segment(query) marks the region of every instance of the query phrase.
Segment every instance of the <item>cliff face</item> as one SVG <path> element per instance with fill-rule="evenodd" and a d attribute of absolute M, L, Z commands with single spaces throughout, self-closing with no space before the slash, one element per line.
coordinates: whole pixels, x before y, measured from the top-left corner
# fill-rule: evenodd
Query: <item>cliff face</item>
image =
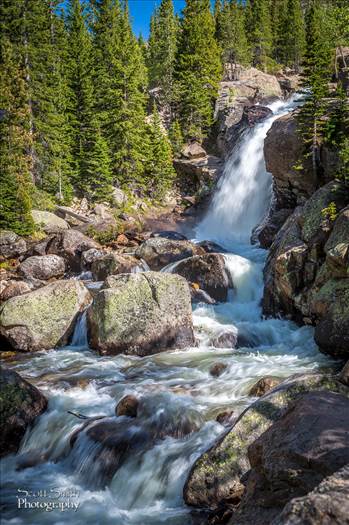
<path fill-rule="evenodd" d="M 275 121 L 267 136 L 264 149 L 267 169 L 273 174 L 275 202 L 267 221 L 258 234 L 262 246 L 271 248 L 264 271 L 265 287 L 263 302 L 263 310 L 265 315 L 275 315 L 282 314 L 301 323 L 311 324 L 315 325 L 315 339 L 321 350 L 337 357 L 346 357 L 349 352 L 349 188 L 344 183 L 333 180 L 338 160 L 338 152 L 332 151 L 324 144 L 320 145 L 320 169 L 315 176 L 310 165 L 300 172 L 295 167 L 300 161 L 302 150 L 302 142 L 297 129 L 296 114 L 290 114 Z"/>

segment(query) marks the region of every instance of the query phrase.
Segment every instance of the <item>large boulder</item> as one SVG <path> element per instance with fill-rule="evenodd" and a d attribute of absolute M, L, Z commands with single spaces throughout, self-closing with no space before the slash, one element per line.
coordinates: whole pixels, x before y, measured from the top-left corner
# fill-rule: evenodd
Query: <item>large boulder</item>
<path fill-rule="evenodd" d="M 192 141 L 183 148 L 181 152 L 181 155 L 186 158 L 190 159 L 205 158 L 207 155 L 206 151 L 203 148 L 198 142 L 194 141 Z"/>
<path fill-rule="evenodd" d="M 72 280 L 68 281 L 60 280 L 31 292 L 7 300 L 0 308 L 0 333 L 12 348 L 19 351 L 34 351 L 53 348 L 66 343 L 73 330 L 75 321 L 78 315 L 88 304 L 90 300 L 90 294 L 81 281 Z"/>
<path fill-rule="evenodd" d="M 24 254 L 27 249 L 27 245 L 25 240 L 21 238 L 15 233 L 11 231 L 5 230 L 0 230 L 0 258 L 7 259 L 16 258 Z"/>
<path fill-rule="evenodd" d="M 88 312 L 88 329 L 90 346 L 103 354 L 116 354 L 123 353 L 143 356 L 171 348 L 182 348 L 194 344 L 190 293 L 188 285 L 182 277 L 165 273 L 147 272 L 143 273 L 125 274 L 108 277 L 103 288 L 96 296 Z"/>
<path fill-rule="evenodd" d="M 152 270 L 159 270 L 168 264 L 173 263 L 182 259 L 190 257 L 197 254 L 204 253 L 204 250 L 190 241 L 181 241 L 173 240 L 161 237 L 155 237 L 149 239 L 142 243 L 140 247 L 136 251 L 136 256 L 144 260 Z"/>
<path fill-rule="evenodd" d="M 178 274 L 186 278 L 189 282 L 198 284 L 200 288 L 209 294 L 209 296 L 218 301 L 226 301 L 228 296 L 229 289 L 233 287 L 233 283 L 230 274 L 226 268 L 224 256 L 216 253 L 207 253 L 207 254 L 190 257 L 178 263 L 173 271 Z"/>
<path fill-rule="evenodd" d="M 64 257 L 69 268 L 73 271 L 80 272 L 81 264 L 81 256 L 83 252 L 92 249 L 99 249 L 100 245 L 95 241 L 79 231 L 70 229 L 54 236 L 47 245 L 47 254 L 55 254 Z"/>
<path fill-rule="evenodd" d="M 268 315 L 277 315 L 281 313 L 288 315 L 297 321 L 316 325 L 315 338 L 321 350 L 338 357 L 344 356 L 348 353 L 349 328 L 349 281 L 348 277 L 349 245 L 349 213 L 347 205 L 349 198 L 346 186 L 336 181 L 332 181 L 316 191 L 303 207 L 297 207 L 277 234 L 271 247 L 264 271 L 265 284 L 263 300 L 263 312 Z M 328 216 L 327 207 L 335 203 L 337 215 L 334 219 Z"/>
<path fill-rule="evenodd" d="M 339 393 L 314 391 L 303 395 L 288 407 L 287 411 L 249 446 L 248 456 L 251 467 L 244 496 L 238 510 L 231 521 L 230 525 L 254 524 L 257 514 L 259 525 L 269 525 L 287 503 L 293 498 L 303 496 L 311 491 L 327 476 L 332 474 L 349 463 L 349 398 Z"/>
<path fill-rule="evenodd" d="M 250 469 L 250 464 L 248 458 L 248 447 L 285 413 L 289 405 L 302 394 L 310 391 L 321 390 L 336 392 L 348 395 L 348 389 L 342 384 L 335 377 L 317 374 L 306 374 L 288 379 L 247 408 L 240 416 L 232 428 L 215 444 L 195 462 L 190 472 L 184 488 L 184 498 L 186 503 L 193 506 L 215 508 L 225 504 L 235 503 L 239 501 L 244 490 L 244 477 Z"/>
<path fill-rule="evenodd" d="M 281 117 L 275 120 L 267 134 L 264 144 L 264 153 L 267 171 L 273 174 L 274 188 L 279 209 L 280 208 L 291 208 L 298 204 L 303 203 L 305 198 L 310 197 L 317 187 L 318 183 L 316 177 L 311 169 L 300 171 L 296 169 L 303 152 L 303 141 L 301 136 L 298 131 L 298 124 L 296 114 L 292 113 Z"/>
<path fill-rule="evenodd" d="M 36 417 L 40 415 L 47 408 L 47 401 L 40 391 L 25 380 L 17 373 L 6 368 L 0 367 L 0 412 L 1 416 L 0 447 L 0 457 L 10 453 L 15 453 L 18 449 L 27 427 L 33 423 Z"/>
<path fill-rule="evenodd" d="M 273 521 L 271 525 L 345 525 L 349 524 L 349 464 L 322 481 L 313 491 L 302 497 L 292 499 L 284 508 L 282 512 Z"/>
<path fill-rule="evenodd" d="M 63 219 L 59 217 L 53 213 L 46 211 L 36 210 L 32 210 L 31 214 L 35 225 L 43 229 L 47 233 L 54 233 L 61 230 L 65 230 L 69 228 L 69 224 Z"/>
<path fill-rule="evenodd" d="M 63 258 L 57 255 L 45 255 L 43 256 L 33 256 L 26 259 L 20 264 L 19 269 L 20 273 L 27 279 L 48 280 L 52 278 L 56 278 L 63 277 L 65 270 L 65 263 Z"/>
<path fill-rule="evenodd" d="M 108 253 L 100 257 L 99 257 L 92 263 L 91 268 L 94 280 L 99 281 L 104 281 L 109 275 L 113 275 L 125 273 L 131 273 L 134 269 L 139 267 L 139 260 L 132 256 L 128 255 L 122 255 L 115 253 Z"/>

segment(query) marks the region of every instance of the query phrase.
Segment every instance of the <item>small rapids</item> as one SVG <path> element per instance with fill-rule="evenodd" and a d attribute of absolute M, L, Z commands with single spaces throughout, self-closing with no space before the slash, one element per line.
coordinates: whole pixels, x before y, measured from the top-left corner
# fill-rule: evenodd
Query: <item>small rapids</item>
<path fill-rule="evenodd" d="M 278 102 L 271 105 L 274 115 L 247 133 L 229 159 L 208 213 L 197 229 L 197 241 L 208 239 L 219 243 L 228 251 L 224 255 L 227 268 L 231 274 L 234 285 L 227 302 L 214 305 L 196 304 L 193 310 L 194 325 L 198 346 L 179 351 L 170 351 L 142 358 L 122 355 L 110 357 L 97 355 L 88 348 L 86 334 L 86 313 L 79 317 L 70 345 L 62 349 L 26 355 L 10 363 L 11 367 L 40 388 L 50 401 L 48 409 L 25 436 L 18 454 L 6 457 L 1 462 L 3 488 L 2 497 L 2 525 L 46 524 L 53 525 L 192 525 L 190 510 L 183 504 L 182 489 L 192 464 L 226 429 L 216 421 L 217 414 L 231 409 L 236 416 L 254 400 L 247 395 L 250 388 L 261 376 L 270 375 L 285 378 L 296 373 L 331 367 L 331 361 L 317 350 L 311 328 L 298 326 L 286 320 L 262 318 L 260 303 L 263 291 L 262 271 L 267 252 L 249 243 L 252 228 L 263 219 L 271 200 L 271 177 L 265 170 L 263 155 L 264 138 L 274 119 L 294 108 L 296 103 L 292 98 L 289 102 Z M 115 405 L 129 393 L 141 398 L 139 413 L 136 419 L 115 416 Z M 115 428 L 108 450 L 92 439 L 97 432 L 100 415 L 108 428 Z M 239 349 L 215 347 L 214 340 L 228 331 L 240 336 Z M 52 494 L 59 494 L 58 502 L 70 502 L 71 508 L 29 508 L 32 501 L 52 502 Z M 211 377 L 209 369 L 216 362 L 222 362 L 228 366 L 220 377 Z M 32 492 L 27 497 L 27 507 L 18 508 L 18 496 L 24 497 L 25 491 Z M 84 430 L 77 432 L 86 421 L 79 419 L 70 412 L 91 418 Z M 116 441 L 118 454 L 109 453 Z M 47 491 L 46 497 L 34 497 L 39 492 Z M 164 270 L 175 272 L 175 264 Z"/>

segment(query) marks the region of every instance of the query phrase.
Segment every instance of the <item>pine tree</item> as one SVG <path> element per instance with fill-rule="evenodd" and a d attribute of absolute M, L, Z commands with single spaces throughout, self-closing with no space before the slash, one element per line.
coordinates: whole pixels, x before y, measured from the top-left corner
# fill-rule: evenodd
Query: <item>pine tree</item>
<path fill-rule="evenodd" d="M 143 57 L 137 41 L 131 30 L 128 10 L 126 2 L 121 8 L 119 0 L 102 0 L 95 4 L 94 40 L 95 44 L 95 64 L 96 108 L 101 126 L 102 134 L 105 138 L 109 148 L 113 180 L 120 185 L 128 185 L 133 182 L 139 186 L 144 186 L 143 177 L 147 155 L 145 135 L 145 115 L 147 76 Z"/>
<path fill-rule="evenodd" d="M 161 4 L 154 12 L 151 22 L 151 28 L 149 40 L 149 61 L 148 61 L 150 85 L 153 87 L 160 87 L 163 101 L 166 105 L 171 105 L 173 101 L 174 79 L 174 69 L 177 44 L 178 24 L 174 12 L 173 4 L 172 0 L 162 0 Z"/>
<path fill-rule="evenodd" d="M 101 134 L 100 127 L 94 107 L 95 97 L 93 82 L 93 57 L 92 40 L 87 27 L 82 5 L 79 0 L 71 0 L 69 5 L 68 14 L 69 46 L 69 80 L 72 100 L 70 117 L 73 130 L 74 144 L 73 151 L 76 171 L 75 180 L 75 187 L 81 194 L 96 200 L 107 200 L 111 193 L 111 184 L 112 180 L 108 148 Z"/>
<path fill-rule="evenodd" d="M 180 120 L 186 138 L 191 137 L 204 138 L 213 120 L 213 106 L 217 93 L 218 82 L 221 76 L 222 70 L 220 58 L 220 49 L 215 38 L 215 24 L 210 8 L 210 0 L 187 0 L 183 14 L 177 59 L 176 75 L 178 83 L 179 100 L 178 100 Z"/>
<path fill-rule="evenodd" d="M 173 153 L 175 156 L 179 156 L 182 150 L 184 142 L 182 133 L 179 121 L 175 119 L 171 126 L 169 132 L 169 137 L 172 147 Z"/>
<path fill-rule="evenodd" d="M 253 58 L 253 64 L 263 70 L 267 71 L 270 60 L 272 49 L 272 36 L 269 0 L 249 0 L 247 7 L 247 15 L 246 19 L 248 35 L 248 39 L 251 46 Z"/>
<path fill-rule="evenodd" d="M 31 205 L 30 193 L 32 184 L 30 174 L 31 163 L 30 150 L 32 138 L 30 132 L 30 112 L 25 75 L 22 59 L 16 52 L 16 48 L 3 33 L 0 39 L 1 57 L 0 62 L 0 105 L 1 109 L 0 126 L 0 169 L 1 173 L 0 184 L 0 228 L 12 230 L 19 234 L 27 235 L 33 232 L 34 227 L 32 218 L 30 213 Z"/>
<path fill-rule="evenodd" d="M 280 21 L 278 31 L 278 55 L 277 57 L 283 65 L 293 68 L 298 72 L 305 52 L 305 29 L 303 15 L 301 7 L 300 0 L 286 0 L 284 11 L 280 13 Z"/>
<path fill-rule="evenodd" d="M 245 31 L 244 8 L 238 4 L 237 0 L 224 0 L 224 3 L 220 12 L 217 17 L 216 30 L 218 41 L 222 49 L 222 56 L 223 62 L 238 63 L 245 66 L 249 64 L 251 59 L 249 47 Z"/>
<path fill-rule="evenodd" d="M 162 125 L 159 113 L 155 105 L 154 107 L 151 121 L 149 124 L 149 136 L 150 152 L 147 169 L 148 173 L 148 183 L 154 197 L 158 199 L 162 198 L 171 187 L 175 176 L 172 160 L 172 151 L 171 144 Z"/>

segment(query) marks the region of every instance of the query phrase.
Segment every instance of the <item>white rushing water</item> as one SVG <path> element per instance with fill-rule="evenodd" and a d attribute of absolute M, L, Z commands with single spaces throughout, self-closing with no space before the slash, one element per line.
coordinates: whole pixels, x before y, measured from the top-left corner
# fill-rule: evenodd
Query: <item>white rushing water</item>
<path fill-rule="evenodd" d="M 101 357 L 87 348 L 85 316 L 80 317 L 70 347 L 23 357 L 10 365 L 43 391 L 49 400 L 49 408 L 26 435 L 19 452 L 2 460 L 2 483 L 3 525 L 45 524 L 100 525 L 188 525 L 192 523 L 190 512 L 183 504 L 182 489 L 189 470 L 196 458 L 222 434 L 224 427 L 215 421 L 217 414 L 228 409 L 238 415 L 252 400 L 247 393 L 257 379 L 265 375 L 273 375 L 284 378 L 293 374 L 332 365 L 329 360 L 317 351 L 311 328 L 297 326 L 289 321 L 277 319 L 262 320 L 260 302 L 263 290 L 262 270 L 266 255 L 265 251 L 249 244 L 250 232 L 267 211 L 271 196 L 271 177 L 265 170 L 263 155 L 263 140 L 275 117 L 292 110 L 295 101 L 271 104 L 274 115 L 247 133 L 228 161 L 209 212 L 197 229 L 197 240 L 208 239 L 221 243 L 229 253 L 225 254 L 226 265 L 232 276 L 234 287 L 228 302 L 215 305 L 196 304 L 193 315 L 198 347 L 163 353 L 143 358 L 121 355 L 114 357 Z M 82 433 L 71 448 L 70 441 L 72 433 L 85 423 L 67 411 L 92 416 L 105 416 L 130 443 L 138 437 L 137 446 L 125 452 L 120 467 L 112 478 L 107 480 L 101 450 Z M 78 503 L 78 510 L 46 510 L 34 508 L 17 508 L 18 489 L 25 491 L 71 491 L 73 495 L 61 497 L 58 501 Z M 115 405 L 126 394 L 136 394 L 141 400 L 139 416 L 131 422 L 127 417 L 115 417 Z M 238 334 L 241 346 L 238 350 L 214 347 L 214 340 L 226 331 Z M 214 379 L 209 372 L 210 366 L 218 361 L 228 366 L 220 377 Z M 27 501 L 53 501 L 28 495 Z M 176 271 L 173 264 L 167 271 Z"/>

